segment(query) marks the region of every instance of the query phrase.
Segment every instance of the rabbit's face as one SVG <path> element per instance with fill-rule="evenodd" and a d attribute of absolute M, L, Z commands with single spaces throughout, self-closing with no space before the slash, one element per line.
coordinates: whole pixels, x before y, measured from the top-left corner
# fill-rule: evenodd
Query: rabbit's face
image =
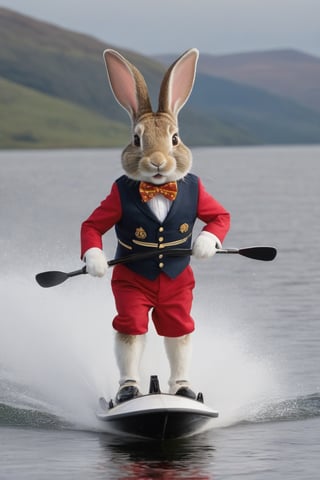
<path fill-rule="evenodd" d="M 183 143 L 178 135 L 178 128 L 175 122 L 171 116 L 165 113 L 150 113 L 141 118 L 138 123 L 134 126 L 132 142 L 124 149 L 122 156 L 122 165 L 127 175 L 132 179 L 142 181 L 147 181 L 158 185 L 169 181 L 173 181 L 181 179 L 190 171 L 192 163 L 192 156 L 190 151 Z"/>
<path fill-rule="evenodd" d="M 177 59 L 169 68 L 164 76 L 160 87 L 158 108 L 157 112 L 153 112 L 145 79 L 137 68 L 116 51 L 107 49 L 104 54 L 109 81 L 114 95 L 117 100 L 130 116 L 132 124 L 132 141 L 122 152 L 122 165 L 128 177 L 137 181 L 146 181 L 158 185 L 183 178 L 190 171 L 192 163 L 191 153 L 178 136 L 178 114 L 190 95 L 193 85 L 198 55 L 198 49 L 190 49 Z"/>

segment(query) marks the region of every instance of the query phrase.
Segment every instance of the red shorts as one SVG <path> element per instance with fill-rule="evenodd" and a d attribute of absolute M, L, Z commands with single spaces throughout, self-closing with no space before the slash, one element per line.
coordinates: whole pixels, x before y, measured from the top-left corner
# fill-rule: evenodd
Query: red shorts
<path fill-rule="evenodd" d="M 172 279 L 162 272 L 155 280 L 150 280 L 132 271 L 123 265 L 118 265 L 113 269 L 112 288 L 118 313 L 113 322 L 114 329 L 123 334 L 138 335 L 148 332 L 149 311 L 152 310 L 151 316 L 157 332 L 160 336 L 175 337 L 186 335 L 194 330 L 194 322 L 190 314 L 193 297 L 192 293 L 195 283 L 192 270 L 189 265 L 178 277 Z"/>

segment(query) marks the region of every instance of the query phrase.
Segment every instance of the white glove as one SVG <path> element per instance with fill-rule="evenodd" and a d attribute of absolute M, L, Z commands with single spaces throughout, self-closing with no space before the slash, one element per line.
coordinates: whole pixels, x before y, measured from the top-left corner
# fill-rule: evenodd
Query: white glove
<path fill-rule="evenodd" d="M 216 253 L 217 249 L 221 249 L 222 247 L 220 240 L 215 235 L 211 233 L 206 231 L 202 231 L 196 239 L 193 245 L 192 252 L 194 256 L 198 259 L 203 259 L 212 257 Z"/>
<path fill-rule="evenodd" d="M 98 248 L 94 247 L 87 250 L 84 255 L 84 259 L 86 263 L 86 269 L 89 274 L 95 277 L 100 277 L 104 276 L 108 269 L 108 265 L 106 257 L 103 251 Z"/>

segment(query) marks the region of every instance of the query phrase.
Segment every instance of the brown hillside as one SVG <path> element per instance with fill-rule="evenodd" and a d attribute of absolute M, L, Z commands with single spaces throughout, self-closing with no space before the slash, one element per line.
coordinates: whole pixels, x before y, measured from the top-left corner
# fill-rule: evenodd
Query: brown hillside
<path fill-rule="evenodd" d="M 306 54 L 293 50 L 282 50 L 280 51 L 272 51 L 225 55 L 221 56 L 201 55 L 199 63 L 199 71 L 211 75 L 226 78 L 238 82 L 243 83 L 266 90 L 272 93 L 290 98 L 301 104 L 320 111 L 320 58 Z"/>
<path fill-rule="evenodd" d="M 3 41 L 6 38 L 12 44 L 14 39 L 21 42 L 30 41 L 30 31 L 32 31 L 32 44 L 36 44 L 43 49 L 48 49 L 57 48 L 65 50 L 67 52 L 71 50 L 74 52 L 79 50 L 83 54 L 91 54 L 96 55 L 102 48 L 101 42 L 93 38 L 83 34 L 78 34 L 48 23 L 40 21 L 8 9 L 0 7 L 0 28 Z"/>
<path fill-rule="evenodd" d="M 65 124 L 66 108 L 70 115 L 77 116 L 77 111 L 71 106 L 82 106 L 82 115 L 88 117 L 94 113 L 104 117 L 108 122 L 108 134 L 113 127 L 119 130 L 119 124 L 129 132 L 129 118 L 117 104 L 108 85 L 102 52 L 108 45 L 94 38 L 45 23 L 0 7 L 0 76 L 8 82 L 7 92 L 14 91 L 14 84 L 23 87 L 19 92 L 26 96 L 23 111 L 28 112 L 27 126 L 18 137 L 26 139 L 40 139 L 40 132 L 36 114 L 40 109 L 43 120 L 40 125 L 50 124 L 48 117 L 54 109 L 60 123 Z M 269 57 L 267 52 L 261 66 L 261 54 L 251 54 L 221 58 L 202 56 L 194 91 L 180 119 L 181 131 L 185 142 L 194 145 L 240 144 L 319 143 L 320 127 L 320 113 L 314 109 L 315 101 L 312 102 L 311 108 L 301 105 L 297 99 L 288 99 L 288 85 L 286 85 L 284 96 L 249 85 L 247 80 L 238 81 L 233 77 L 224 79 L 235 72 L 249 74 L 249 80 L 269 78 L 268 83 L 278 75 L 285 61 L 277 56 L 276 69 L 274 58 L 271 64 L 273 75 L 250 73 L 263 68 L 268 73 Z M 165 67 L 152 59 L 131 51 L 120 50 L 144 73 L 154 105 L 156 106 L 160 81 Z M 17 123 L 10 108 L 6 116 L 9 138 L 17 138 Z M 286 62 L 289 56 L 299 67 L 306 58 L 291 52 L 285 52 Z M 65 135 L 68 142 L 76 123 L 72 120 Z M 286 76 L 287 81 L 294 77 L 293 86 L 298 76 L 291 73 Z M 58 103 L 47 108 L 48 98 Z M 249 68 L 255 57 L 257 66 Z M 30 99 L 30 90 L 37 94 Z M 201 72 L 201 63 L 205 71 L 207 75 Z M 311 80 L 309 74 L 302 77 Z M 107 128 L 103 122 L 102 130 Z"/>

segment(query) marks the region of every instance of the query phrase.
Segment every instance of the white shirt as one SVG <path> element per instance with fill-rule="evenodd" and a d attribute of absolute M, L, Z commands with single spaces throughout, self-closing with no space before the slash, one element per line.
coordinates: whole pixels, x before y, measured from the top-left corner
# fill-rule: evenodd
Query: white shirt
<path fill-rule="evenodd" d="M 150 200 L 147 203 L 153 214 L 157 217 L 160 222 L 163 222 L 168 214 L 169 211 L 172 203 L 169 199 L 165 198 L 162 194 L 158 194 L 155 196 Z"/>

